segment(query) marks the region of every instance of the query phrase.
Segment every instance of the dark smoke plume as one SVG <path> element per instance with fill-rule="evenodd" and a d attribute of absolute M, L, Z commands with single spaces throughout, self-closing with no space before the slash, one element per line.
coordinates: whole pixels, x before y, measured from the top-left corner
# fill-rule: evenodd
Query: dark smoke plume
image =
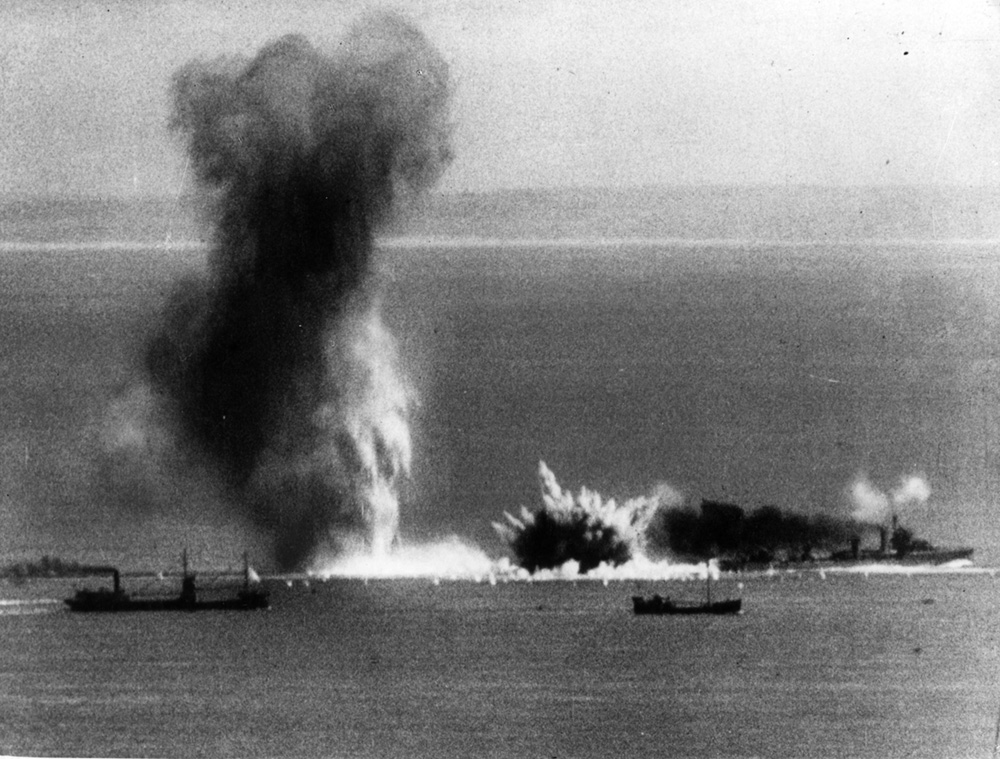
<path fill-rule="evenodd" d="M 391 337 L 381 323 L 372 284 L 373 235 L 388 217 L 398 196 L 431 186 L 450 160 L 448 106 L 451 87 L 445 62 L 416 28 L 395 15 L 378 15 L 355 25 L 331 55 L 322 54 L 301 36 L 286 36 L 264 47 L 252 60 L 230 59 L 186 64 L 174 77 L 172 127 L 183 135 L 214 231 L 207 276 L 179 286 L 145 358 L 150 383 L 188 456 L 207 458 L 207 469 L 217 473 L 226 502 L 273 541 L 275 561 L 285 569 L 304 567 L 319 548 L 360 541 L 375 551 L 388 549 L 397 531 L 397 480 L 408 472 L 410 454 L 408 419 L 410 392 L 398 371 Z"/>
<path fill-rule="evenodd" d="M 856 534 L 856 530 L 849 520 L 827 515 L 808 515 L 783 511 L 773 506 L 766 506 L 747 513 L 738 505 L 702 500 L 700 512 L 685 508 L 668 509 L 660 513 L 649 534 L 652 544 L 671 553 L 676 557 L 692 560 L 703 560 L 710 557 L 723 557 L 731 560 L 769 563 L 778 555 L 797 558 L 808 557 L 814 549 L 831 550 L 842 546 Z"/>

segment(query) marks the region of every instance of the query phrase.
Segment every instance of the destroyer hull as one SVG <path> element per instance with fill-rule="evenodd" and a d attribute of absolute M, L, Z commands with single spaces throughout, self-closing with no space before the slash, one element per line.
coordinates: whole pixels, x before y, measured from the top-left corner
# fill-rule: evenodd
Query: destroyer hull
<path fill-rule="evenodd" d="M 844 567 L 879 564 L 906 566 L 938 566 L 956 561 L 971 560 L 974 552 L 974 548 L 956 548 L 950 549 L 919 550 L 900 555 L 892 553 L 863 553 L 856 557 L 844 557 L 818 560 L 810 562 L 790 562 L 788 566 L 793 567 L 797 566 L 806 568 L 811 567 L 821 568 Z"/>
<path fill-rule="evenodd" d="M 935 567 L 958 561 L 971 561 L 975 549 L 962 547 L 950 549 L 915 550 L 900 556 L 893 553 L 871 552 L 861 552 L 858 556 L 848 555 L 827 558 L 765 562 L 726 560 L 719 561 L 723 571 L 764 571 L 770 569 L 823 569 L 846 568 L 875 565 L 918 567 L 922 566 Z"/>

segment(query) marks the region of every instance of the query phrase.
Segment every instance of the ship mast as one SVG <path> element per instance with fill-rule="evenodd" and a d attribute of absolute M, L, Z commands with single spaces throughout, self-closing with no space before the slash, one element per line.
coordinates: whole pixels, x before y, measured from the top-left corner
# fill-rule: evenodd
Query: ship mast
<path fill-rule="evenodd" d="M 711 582 L 710 561 L 706 559 L 706 588 L 707 604 L 710 606 L 712 602 L 711 595 Z"/>

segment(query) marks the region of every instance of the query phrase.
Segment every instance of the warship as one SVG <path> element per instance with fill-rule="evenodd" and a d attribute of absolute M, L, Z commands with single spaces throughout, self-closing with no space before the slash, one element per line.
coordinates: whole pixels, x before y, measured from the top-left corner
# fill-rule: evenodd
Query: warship
<path fill-rule="evenodd" d="M 880 564 L 911 566 L 938 566 L 958 561 L 971 561 L 975 548 L 965 546 L 945 547 L 936 546 L 925 540 L 913 536 L 911 531 L 900 525 L 897 515 L 892 515 L 891 524 L 878 526 L 878 547 L 864 547 L 860 533 L 853 536 L 848 547 L 826 553 L 816 552 L 807 544 L 800 553 L 778 557 L 759 551 L 749 556 L 742 555 L 721 557 L 719 561 L 720 568 L 726 571 L 756 570 L 772 568 L 811 568 L 820 569 Z"/>

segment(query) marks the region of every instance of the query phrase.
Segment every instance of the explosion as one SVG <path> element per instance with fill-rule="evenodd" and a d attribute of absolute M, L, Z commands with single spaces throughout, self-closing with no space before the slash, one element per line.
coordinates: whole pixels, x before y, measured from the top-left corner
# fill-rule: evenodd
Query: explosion
<path fill-rule="evenodd" d="M 157 439 L 159 462 L 148 462 L 149 451 L 116 438 L 114 450 L 162 487 L 165 476 L 174 491 L 199 478 L 237 515 L 270 540 L 279 569 L 304 569 L 319 551 L 361 541 L 373 552 L 386 552 L 397 534 L 399 485 L 411 465 L 409 417 L 413 394 L 401 373 L 393 341 L 380 317 L 374 277 L 373 235 L 388 218 L 398 197 L 430 187 L 450 160 L 448 109 L 451 88 L 446 64 L 417 29 L 396 15 L 377 15 L 356 23 L 332 54 L 321 53 L 301 36 L 286 36 L 264 47 L 252 60 L 230 59 L 191 62 L 174 74 L 172 128 L 183 135 L 214 232 L 207 273 L 179 284 L 146 354 L 146 389 L 131 395 L 150 402 L 124 424 L 132 438 Z"/>
<path fill-rule="evenodd" d="M 544 462 L 539 462 L 539 475 L 543 507 L 534 513 L 522 506 L 520 518 L 505 512 L 506 523 L 493 523 L 494 529 L 508 542 L 520 566 L 530 571 L 559 568 L 568 562 L 577 562 L 580 572 L 586 573 L 602 564 L 618 566 L 644 556 L 645 536 L 653 516 L 663 503 L 680 501 L 680 497 L 666 485 L 661 485 L 653 495 L 626 500 L 620 505 L 613 500 L 604 501 L 599 493 L 582 488 L 576 497 L 561 488 L 553 473 Z"/>

